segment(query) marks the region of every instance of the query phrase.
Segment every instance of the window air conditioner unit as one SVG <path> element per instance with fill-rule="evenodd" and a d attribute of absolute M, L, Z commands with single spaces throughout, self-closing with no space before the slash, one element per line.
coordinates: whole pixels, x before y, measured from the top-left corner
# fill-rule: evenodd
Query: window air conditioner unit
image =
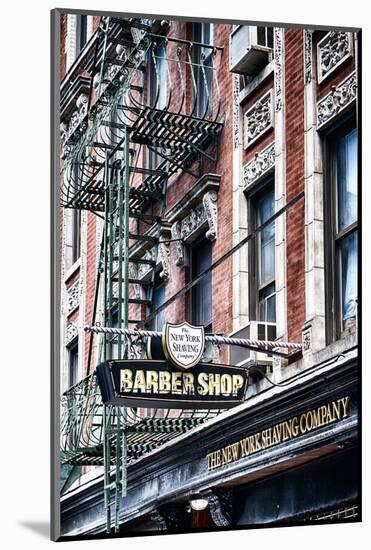
<path fill-rule="evenodd" d="M 265 365 L 271 365 L 273 361 L 271 356 L 268 352 L 251 350 L 244 347 L 231 345 L 233 346 L 229 346 L 229 362 L 231 365 L 243 367 L 255 363 Z M 276 337 L 276 323 L 257 321 L 250 321 L 247 325 L 230 334 L 230 337 L 246 339 L 275 341 Z"/>
<path fill-rule="evenodd" d="M 259 73 L 261 69 L 271 61 L 273 48 L 273 39 L 272 28 L 266 27 L 249 26 L 241 25 L 236 28 L 230 35 L 230 72 L 237 73 L 249 76 L 254 76 Z"/>

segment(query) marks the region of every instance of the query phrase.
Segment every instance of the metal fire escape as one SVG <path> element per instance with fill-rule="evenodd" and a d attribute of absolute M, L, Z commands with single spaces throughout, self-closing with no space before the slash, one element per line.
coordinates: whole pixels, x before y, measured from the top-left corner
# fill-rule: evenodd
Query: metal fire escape
<path fill-rule="evenodd" d="M 170 178 L 180 171 L 186 171 L 197 177 L 203 159 L 215 160 L 217 135 L 221 131 L 219 90 L 217 69 L 221 48 L 167 36 L 168 25 L 155 21 L 104 17 L 95 36 L 94 51 L 84 68 L 90 78 L 90 92 L 84 115 L 74 127 L 63 135 L 62 205 L 66 208 L 74 208 L 91 211 L 104 219 L 104 226 L 96 293 L 103 292 L 104 312 L 101 321 L 105 326 L 127 327 L 143 322 L 144 309 L 151 306 L 159 247 L 164 221 L 167 185 Z M 163 411 L 146 418 L 135 410 L 102 405 L 94 372 L 62 395 L 62 461 L 73 465 L 103 464 L 107 531 L 118 531 L 120 502 L 126 491 L 126 465 L 145 452 L 215 415 L 216 411 L 173 412 Z M 130 357 L 134 346 L 124 335 L 104 335 L 100 360 Z M 150 270 L 150 277 L 140 278 L 138 274 L 144 267 Z M 149 252 L 145 258 L 138 253 L 138 248 L 144 244 Z"/>

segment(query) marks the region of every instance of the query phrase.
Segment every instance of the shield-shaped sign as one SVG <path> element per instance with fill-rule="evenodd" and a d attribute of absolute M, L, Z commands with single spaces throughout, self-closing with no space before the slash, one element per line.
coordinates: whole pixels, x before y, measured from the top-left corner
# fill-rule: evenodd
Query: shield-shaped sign
<path fill-rule="evenodd" d="M 188 369 L 199 363 L 203 353 L 205 345 L 204 326 L 194 326 L 185 321 L 183 323 L 177 324 L 166 323 L 163 332 L 162 343 L 165 356 L 168 361 L 174 366 L 183 369 Z"/>

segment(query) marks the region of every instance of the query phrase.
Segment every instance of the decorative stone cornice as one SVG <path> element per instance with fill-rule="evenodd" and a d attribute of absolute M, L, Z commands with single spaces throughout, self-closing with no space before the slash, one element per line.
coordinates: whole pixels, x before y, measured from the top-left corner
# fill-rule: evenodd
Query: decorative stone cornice
<path fill-rule="evenodd" d="M 67 289 L 67 315 L 69 315 L 79 306 L 80 286 L 80 281 L 78 280 L 68 288 Z"/>
<path fill-rule="evenodd" d="M 357 80 L 356 73 L 354 72 L 337 86 L 334 86 L 331 91 L 321 100 L 317 104 L 317 129 L 322 128 L 342 112 L 348 108 L 357 97 Z"/>
<path fill-rule="evenodd" d="M 68 345 L 74 338 L 78 336 L 78 327 L 76 323 L 74 322 L 72 322 L 67 325 L 65 335 L 65 345 Z"/>
<path fill-rule="evenodd" d="M 202 176 L 180 200 L 171 208 L 166 212 L 166 218 L 171 225 L 175 222 L 185 217 L 193 207 L 203 200 L 201 199 L 205 193 L 212 190 L 218 192 L 220 184 L 221 176 L 217 174 L 207 173 Z"/>
<path fill-rule="evenodd" d="M 257 140 L 263 136 L 269 129 L 273 127 L 274 121 L 273 113 L 272 90 L 270 90 L 260 98 L 244 115 L 244 145 L 246 149 L 252 145 Z"/>
<path fill-rule="evenodd" d="M 217 237 L 217 195 L 216 191 L 208 191 L 202 196 L 202 201 L 193 208 L 190 211 L 184 218 L 173 223 L 171 230 L 172 238 L 174 242 L 176 254 L 176 266 L 184 266 L 184 244 L 194 242 L 201 234 L 205 233 L 206 238 L 213 240 Z"/>
<path fill-rule="evenodd" d="M 258 182 L 263 177 L 269 173 L 274 167 L 275 163 L 275 143 L 273 142 L 261 151 L 256 153 L 254 158 L 247 163 L 243 169 L 243 174 L 244 190 L 246 190 L 254 184 Z"/>
<path fill-rule="evenodd" d="M 280 27 L 274 27 L 274 52 L 275 74 L 274 80 L 275 98 L 275 110 L 277 111 L 282 108 L 283 100 L 283 51 L 284 29 Z"/>
<path fill-rule="evenodd" d="M 205 234 L 206 238 L 213 240 L 217 237 L 217 194 L 219 187 L 221 176 L 214 174 L 204 174 L 183 198 L 173 207 L 167 213 L 166 218 L 171 224 L 171 235 L 173 240 L 172 244 L 176 253 L 176 266 L 184 266 L 184 244 L 191 243 L 195 241 L 200 235 Z"/>
<path fill-rule="evenodd" d="M 304 30 L 304 74 L 305 84 L 309 84 L 312 79 L 312 61 L 313 39 L 313 30 Z"/>
<path fill-rule="evenodd" d="M 349 32 L 341 32 L 331 31 L 324 36 L 317 44 L 317 60 L 318 80 L 320 84 L 325 79 L 353 54 L 352 34 Z"/>

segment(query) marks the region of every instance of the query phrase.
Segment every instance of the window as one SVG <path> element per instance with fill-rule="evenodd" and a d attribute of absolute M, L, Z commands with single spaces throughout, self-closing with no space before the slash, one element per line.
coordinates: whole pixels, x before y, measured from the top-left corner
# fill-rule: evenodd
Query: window
<path fill-rule="evenodd" d="M 78 209 L 73 209 L 72 212 L 72 263 L 75 263 L 79 259 L 81 251 L 81 230 L 80 232 L 81 224 L 81 211 Z"/>
<path fill-rule="evenodd" d="M 87 41 L 87 16 L 85 15 L 77 15 L 76 18 L 76 56 L 78 55 L 83 48 Z"/>
<path fill-rule="evenodd" d="M 71 387 L 77 383 L 78 379 L 78 340 L 76 339 L 68 348 L 68 387 Z"/>
<path fill-rule="evenodd" d="M 194 45 L 192 49 L 192 61 L 194 64 L 194 77 L 195 81 L 193 91 L 193 114 L 198 117 L 203 118 L 211 113 L 212 109 L 212 96 L 213 74 L 213 49 L 204 45 L 213 45 L 213 25 L 206 23 L 194 23 L 192 26 L 192 41 L 201 44 L 202 46 Z"/>
<path fill-rule="evenodd" d="M 152 48 L 149 52 L 148 65 L 148 86 L 147 90 L 148 98 L 148 102 L 151 107 L 161 110 L 165 109 L 167 105 L 167 76 L 168 68 L 167 63 L 165 42 L 163 40 L 156 48 Z M 156 169 L 162 160 L 162 157 L 154 151 L 148 148 L 148 168 L 152 169 Z"/>
<path fill-rule="evenodd" d="M 358 295 L 357 277 L 358 255 L 358 195 L 357 152 L 358 148 L 357 137 L 357 132 L 352 122 L 348 121 L 333 131 L 326 138 L 327 147 L 326 152 L 325 208 L 325 223 L 326 239 L 325 243 L 326 271 L 326 296 L 327 338 L 330 343 L 340 337 L 344 331 L 356 326 Z"/>
<path fill-rule="evenodd" d="M 166 107 L 167 97 L 167 63 L 165 42 L 163 40 L 156 48 L 152 48 L 149 54 L 150 56 L 148 65 L 149 69 L 148 88 L 149 100 L 149 104 L 153 107 L 160 109 L 164 109 Z"/>
<path fill-rule="evenodd" d="M 152 311 L 154 311 L 159 307 L 165 302 L 165 283 L 158 280 L 155 284 L 153 291 L 152 304 Z M 165 322 L 165 310 L 163 310 L 158 313 L 155 316 L 151 321 L 151 329 L 161 331 Z"/>
<path fill-rule="evenodd" d="M 191 288 L 190 295 L 190 322 L 196 325 L 204 325 L 205 331 L 210 332 L 212 327 L 212 275 L 210 270 L 202 279 Z M 190 250 L 190 268 L 191 280 L 193 280 L 212 264 L 212 247 L 211 242 L 205 239 Z"/>
<path fill-rule="evenodd" d="M 275 221 L 267 225 L 260 231 L 258 231 L 254 240 L 250 241 L 249 247 L 250 291 L 250 319 L 268 322 L 276 322 L 275 275 Z M 255 230 L 273 216 L 275 211 L 274 189 L 272 179 L 268 182 L 266 182 L 250 197 L 249 204 L 250 222 L 249 226 L 251 231 Z"/>
<path fill-rule="evenodd" d="M 81 210 L 76 208 L 66 211 L 66 231 L 65 235 L 66 255 L 66 268 L 68 269 L 80 258 L 81 250 Z M 76 187 L 79 181 L 80 183 L 81 174 L 77 165 L 75 165 L 73 173 L 73 180 Z"/>
<path fill-rule="evenodd" d="M 257 44 L 261 46 L 268 47 L 273 49 L 273 27 L 259 26 L 257 26 Z"/>

